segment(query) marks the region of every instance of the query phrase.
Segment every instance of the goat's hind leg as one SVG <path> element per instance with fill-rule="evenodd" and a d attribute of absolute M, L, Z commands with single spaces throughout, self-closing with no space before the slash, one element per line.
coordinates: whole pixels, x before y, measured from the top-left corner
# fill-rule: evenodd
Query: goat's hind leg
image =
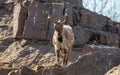
<path fill-rule="evenodd" d="M 63 66 L 66 66 L 68 63 L 71 52 L 71 50 L 70 48 L 68 52 L 66 49 L 63 51 L 67 51 L 63 53 L 65 54 L 64 57 L 63 62 Z"/>
<path fill-rule="evenodd" d="M 64 49 L 63 63 L 62 62 L 63 66 L 66 66 L 68 62 L 68 54 L 66 49 Z"/>

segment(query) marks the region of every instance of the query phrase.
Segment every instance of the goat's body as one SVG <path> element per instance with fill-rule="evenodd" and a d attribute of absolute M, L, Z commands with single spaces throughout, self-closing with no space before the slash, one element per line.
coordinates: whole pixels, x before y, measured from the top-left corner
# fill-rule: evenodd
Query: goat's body
<path fill-rule="evenodd" d="M 59 62 L 59 55 L 62 54 L 63 58 L 63 65 L 67 65 L 68 59 L 69 59 L 72 47 L 72 46 L 74 43 L 74 35 L 72 29 L 69 25 L 63 25 L 63 29 L 61 35 L 61 37 L 62 41 L 59 41 L 58 38 L 58 33 L 55 29 L 55 31 L 53 35 L 53 45 L 54 45 L 57 58 L 57 62 Z"/>

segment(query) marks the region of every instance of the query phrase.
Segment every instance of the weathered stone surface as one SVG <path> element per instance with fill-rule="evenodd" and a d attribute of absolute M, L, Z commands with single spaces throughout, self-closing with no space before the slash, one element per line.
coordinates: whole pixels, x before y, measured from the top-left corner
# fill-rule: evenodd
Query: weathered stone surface
<path fill-rule="evenodd" d="M 0 69 L 0 75 L 7 75 L 9 73 L 10 69 Z"/>
<path fill-rule="evenodd" d="M 89 45 L 85 45 L 87 46 L 84 46 L 83 51 L 83 55 L 80 55 L 79 59 L 76 62 L 69 66 L 65 69 L 67 73 L 67 74 L 64 75 L 104 75 L 108 70 L 117 65 L 120 63 L 120 49 L 114 48 L 115 47 L 111 48 L 113 47 L 103 46 Z"/>
<path fill-rule="evenodd" d="M 64 0 L 39 0 L 39 2 L 46 3 L 60 3 Z"/>
<path fill-rule="evenodd" d="M 42 4 L 35 2 L 33 2 L 30 6 L 28 10 L 28 15 L 27 19 L 25 23 L 24 34 L 23 33 L 24 38 L 33 39 L 42 40 L 46 40 L 47 36 L 48 23 L 47 16 L 48 18 L 47 9 L 47 5 L 46 4 Z"/>
<path fill-rule="evenodd" d="M 52 4 L 50 9 L 49 7 L 49 11 L 51 18 L 56 20 L 56 21 L 60 20 L 61 16 L 63 16 L 63 13 L 64 7 L 63 3 L 56 3 L 58 4 Z M 47 38 L 48 36 L 48 40 L 52 40 L 53 32 L 54 32 L 54 28 L 53 25 L 54 27 L 53 22 L 51 19 L 49 22 L 49 27 L 48 34 Z"/>
<path fill-rule="evenodd" d="M 118 66 L 117 66 L 109 70 L 105 75 L 119 75 L 120 73 L 120 65 Z"/>
<path fill-rule="evenodd" d="M 34 71 L 26 67 L 22 68 L 20 72 L 21 72 L 21 75 L 40 75 L 45 74 L 49 75 L 47 74 L 52 75 L 103 75 L 109 70 L 115 66 L 119 65 L 120 61 L 120 49 L 114 47 L 110 47 L 101 45 L 97 46 L 98 45 L 85 45 L 81 53 L 81 56 L 80 54 L 78 60 L 64 68 L 65 67 L 52 66 L 48 68 L 45 68 L 44 66 L 38 69 L 36 70 L 38 71 Z"/>
<path fill-rule="evenodd" d="M 120 24 L 118 27 L 118 34 L 120 37 Z"/>
<path fill-rule="evenodd" d="M 20 3 L 16 4 L 16 6 L 14 7 L 13 22 L 12 23 L 13 24 L 13 36 L 14 38 L 22 38 L 22 35 L 23 35 L 24 23 L 25 23 L 26 16 L 27 14 L 26 13 L 28 13 L 25 11 L 25 9 L 23 9 Z M 24 10 L 24 11 L 23 11 Z"/>
<path fill-rule="evenodd" d="M 94 30 L 92 30 L 93 35 L 91 37 L 90 41 L 95 41 L 102 44 L 106 44 L 106 45 L 119 47 L 119 38 L 120 40 L 119 35 L 107 32 L 100 31 Z"/>
<path fill-rule="evenodd" d="M 84 28 L 79 26 L 74 26 L 73 29 L 74 34 L 75 38 L 75 45 L 83 45 L 87 43 L 88 42 L 89 42 L 91 36 L 91 32 Z"/>
<path fill-rule="evenodd" d="M 0 0 L 0 5 L 3 4 L 15 3 L 14 2 L 14 0 Z"/>
<path fill-rule="evenodd" d="M 106 39 L 107 43 L 106 41 L 107 45 L 111 46 L 115 46 L 119 47 L 120 40 L 119 42 L 120 37 L 116 34 L 106 34 Z"/>
<path fill-rule="evenodd" d="M 103 29 L 101 30 L 108 32 L 114 33 L 118 33 L 119 25 L 115 25 L 114 22 L 115 21 L 113 21 L 109 19 L 108 19 L 107 23 Z"/>
<path fill-rule="evenodd" d="M 83 7 L 82 4 L 82 0 L 63 0 L 69 2 L 74 6 L 72 7 L 82 8 Z"/>
<path fill-rule="evenodd" d="M 39 0 L 39 2 L 44 3 L 62 3 L 63 1 L 66 2 L 70 2 L 68 3 L 72 4 L 73 7 L 81 8 L 82 6 L 83 8 L 82 4 L 82 0 Z M 36 1 L 37 1 L 38 0 L 36 0 Z"/>
<path fill-rule="evenodd" d="M 9 12 L 4 6 L 0 6 L 0 22 L 2 19 L 2 17 L 6 14 L 9 14 Z M 7 12 L 8 13 L 6 13 L 6 12 Z"/>
<path fill-rule="evenodd" d="M 66 10 L 64 13 L 66 13 L 63 15 L 67 15 L 67 16 L 66 20 L 67 18 L 66 23 L 67 24 L 71 26 L 73 26 L 73 8 L 71 3 L 66 2 L 65 6 Z"/>
<path fill-rule="evenodd" d="M 80 11 L 81 15 L 80 13 L 81 16 L 80 21 L 80 25 L 87 27 L 96 29 L 101 30 L 107 23 L 108 18 L 104 16 L 100 15 L 99 15 L 96 13 L 90 12 L 89 10 L 83 9 Z"/>

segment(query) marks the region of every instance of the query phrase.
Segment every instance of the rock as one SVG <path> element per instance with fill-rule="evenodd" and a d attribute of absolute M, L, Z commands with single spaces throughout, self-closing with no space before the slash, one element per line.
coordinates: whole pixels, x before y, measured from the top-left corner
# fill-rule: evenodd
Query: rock
<path fill-rule="evenodd" d="M 82 0 L 65 0 L 65 1 L 69 2 L 74 6 L 72 7 L 82 8 L 83 7 L 82 2 L 83 4 Z"/>
<path fill-rule="evenodd" d="M 105 75 L 119 75 L 120 73 L 120 65 L 118 66 L 117 66 L 109 70 Z"/>
<path fill-rule="evenodd" d="M 99 15 L 96 13 L 94 13 L 88 10 L 84 9 L 82 9 L 81 11 L 80 9 L 80 14 L 81 16 L 80 21 L 80 25 L 90 28 L 96 29 L 99 30 L 103 29 L 107 23 L 108 19 L 107 17 L 100 15 Z"/>
<path fill-rule="evenodd" d="M 23 32 L 25 20 L 27 16 L 27 13 L 23 7 L 22 7 L 20 3 L 17 3 L 15 7 L 14 7 L 13 20 L 12 25 L 13 23 L 13 37 L 16 38 L 22 38 L 23 36 Z M 23 12 L 23 10 L 24 10 L 24 11 Z"/>
<path fill-rule="evenodd" d="M 93 35 L 91 37 L 90 41 L 95 41 L 102 44 L 106 44 L 106 45 L 119 47 L 119 35 L 113 33 L 105 32 L 102 31 L 92 30 Z"/>
<path fill-rule="evenodd" d="M 66 2 L 65 7 L 66 9 L 64 13 L 66 13 L 63 15 L 67 15 L 67 17 L 66 20 L 67 18 L 66 23 L 68 25 L 73 26 L 73 9 L 72 4 Z"/>
<path fill-rule="evenodd" d="M 118 31 L 117 32 L 117 33 L 120 37 L 120 24 L 116 26 Z"/>
<path fill-rule="evenodd" d="M 87 43 L 88 42 L 89 42 L 91 36 L 91 32 L 89 31 L 85 28 L 78 26 L 74 26 L 73 29 L 74 34 L 75 38 L 75 45 L 83 45 Z"/>
<path fill-rule="evenodd" d="M 118 28 L 118 34 L 120 37 L 120 25 Z"/>
<path fill-rule="evenodd" d="M 13 8 L 14 7 L 13 4 L 8 4 L 6 5 L 0 5 L 0 19 L 1 23 L 2 21 L 1 22 L 2 18 L 6 16 L 4 15 L 8 15 L 5 17 L 9 16 L 13 15 L 12 14 Z M 6 18 L 4 18 L 4 19 L 5 19 Z"/>
<path fill-rule="evenodd" d="M 46 4 L 42 4 L 35 2 L 33 2 L 30 6 L 28 10 L 29 13 L 28 14 L 27 21 L 26 19 L 25 25 L 23 37 L 29 39 L 45 40 L 46 40 L 47 36 L 48 22 L 47 17 L 48 17 Z"/>
<path fill-rule="evenodd" d="M 120 40 L 119 42 L 120 37 L 116 34 L 107 34 L 106 37 L 106 41 L 107 45 L 112 46 L 114 46 L 119 47 Z"/>
<path fill-rule="evenodd" d="M 56 19 L 54 20 L 56 21 L 60 20 L 61 16 L 63 16 L 63 13 L 64 7 L 63 3 L 58 3 L 56 4 L 52 4 L 50 9 L 49 7 L 49 13 L 52 19 Z M 50 19 L 49 24 L 50 22 L 49 27 L 47 39 L 49 40 L 52 40 L 53 32 L 54 32 L 53 21 L 51 20 Z"/>
<path fill-rule="evenodd" d="M 39 2 L 44 3 L 60 3 L 64 0 L 39 0 Z"/>
<path fill-rule="evenodd" d="M 20 4 L 21 3 L 17 3 L 14 9 L 13 25 L 14 27 L 13 26 L 14 35 L 13 33 L 14 38 L 24 38 L 28 39 L 41 40 L 52 40 L 53 32 L 54 31 L 53 22 L 50 20 L 49 22 L 48 18 L 47 20 L 49 13 L 52 18 L 53 18 L 57 21 L 58 20 L 62 17 L 64 12 L 64 8 L 65 8 L 69 11 L 65 12 L 68 14 L 67 19 L 67 24 L 71 25 L 72 27 L 73 25 L 73 20 L 72 16 L 73 12 L 72 11 L 72 7 L 70 3 L 66 3 L 66 6 L 64 6 L 64 3 L 38 3 L 37 1 L 33 1 L 31 5 L 30 4 L 30 7 L 28 2 L 22 2 L 23 6 L 22 7 Z M 27 11 L 26 7 L 28 7 L 29 5 L 28 12 L 28 17 L 27 15 Z M 24 10 L 25 9 L 25 10 L 26 11 L 22 11 Z M 23 7 L 25 8 L 23 9 Z M 26 19 L 27 17 L 27 21 Z"/>
<path fill-rule="evenodd" d="M 118 27 L 109 25 L 106 25 L 103 29 L 103 31 L 114 33 L 118 33 Z"/>
<path fill-rule="evenodd" d="M 63 3 L 58 3 L 54 4 L 48 3 L 39 3 L 34 1 L 30 6 L 28 10 L 29 14 L 28 12 L 28 17 L 25 23 L 24 34 L 23 33 L 24 38 L 31 39 L 42 40 L 46 40 L 44 41 L 49 40 L 53 39 L 52 38 L 53 33 L 54 29 L 53 30 L 53 25 L 52 21 L 47 19 L 48 18 L 48 14 L 49 15 L 56 20 L 56 21 L 60 19 L 60 18 L 63 14 L 63 11 L 64 7 Z"/>
<path fill-rule="evenodd" d="M 11 69 L 4 69 L 0 68 L 0 75 L 7 75 Z"/>
<path fill-rule="evenodd" d="M 73 63 L 68 65 L 69 66 L 63 67 L 56 67 L 58 66 L 54 67 L 56 66 L 47 67 L 47 66 L 38 70 L 36 74 L 39 75 L 43 74 L 56 75 L 103 75 L 110 69 L 115 66 L 119 65 L 120 61 L 120 50 L 119 48 L 106 46 L 101 45 L 97 46 L 99 45 L 85 45 L 80 55 L 79 56 L 78 60 Z"/>
<path fill-rule="evenodd" d="M 115 25 L 114 22 L 115 21 L 109 20 L 108 19 L 107 25 L 101 30 L 108 32 L 114 33 L 118 33 L 119 28 L 119 24 Z"/>
<path fill-rule="evenodd" d="M 19 69 L 19 71 L 20 75 L 36 75 L 36 72 L 33 70 L 25 66 Z"/>
<path fill-rule="evenodd" d="M 66 70 L 66 74 L 64 75 L 104 75 L 108 70 L 117 65 L 120 63 L 120 49 L 114 47 L 112 48 L 113 47 L 103 46 L 89 45 L 85 45 L 87 46 L 84 46 L 83 51 L 81 52 L 83 52 L 79 57 L 78 61 L 77 61 L 69 66 L 64 70 Z"/>
<path fill-rule="evenodd" d="M 19 75 L 19 74 L 18 70 L 13 70 L 9 72 L 8 75 Z"/>
<path fill-rule="evenodd" d="M 14 3 L 14 0 L 0 0 L 0 5 L 8 4 L 13 3 Z"/>

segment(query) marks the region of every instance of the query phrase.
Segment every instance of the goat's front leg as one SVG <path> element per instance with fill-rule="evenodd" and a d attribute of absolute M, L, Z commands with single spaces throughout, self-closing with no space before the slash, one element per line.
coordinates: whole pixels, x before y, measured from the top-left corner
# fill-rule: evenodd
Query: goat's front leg
<path fill-rule="evenodd" d="M 57 49 L 56 51 L 55 49 L 56 59 L 57 64 L 59 64 L 60 58 L 60 49 Z"/>

